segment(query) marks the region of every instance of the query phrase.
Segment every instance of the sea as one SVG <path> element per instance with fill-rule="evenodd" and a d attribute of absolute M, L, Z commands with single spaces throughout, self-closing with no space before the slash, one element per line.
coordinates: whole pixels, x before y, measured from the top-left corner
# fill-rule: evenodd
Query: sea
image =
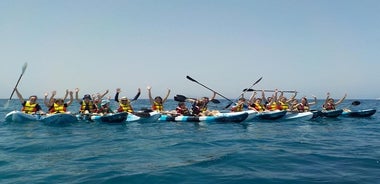
<path fill-rule="evenodd" d="M 9 111 L 22 109 L 19 99 L 13 99 L 7 109 L 3 106 L 7 100 L 3 98 L 0 102 L 0 184 L 17 183 L 97 183 L 101 184 L 114 183 L 227 183 L 292 183 L 369 183 L 367 184 L 380 183 L 380 112 L 368 118 L 322 118 L 314 120 L 304 120 L 231 123 L 182 123 L 178 122 L 128 123 L 114 125 L 85 122 L 74 123 L 68 126 L 51 126 L 37 122 L 28 122 L 20 123 L 4 122 L 4 117 Z M 351 106 L 352 100 L 347 100 L 338 106 L 342 108 L 359 109 L 377 108 L 380 104 L 380 100 L 359 100 L 361 105 Z M 149 108 L 149 100 L 140 99 L 132 103 L 135 109 Z M 223 109 L 229 101 L 221 99 L 221 104 L 210 104 L 209 109 Z M 168 100 L 165 105 L 165 110 L 174 109 L 178 103 L 173 100 Z M 79 104 L 75 101 L 68 109 L 73 112 L 77 112 Z M 314 108 L 317 109 L 322 104 L 320 100 Z M 112 107 L 116 108 L 117 104 L 113 102 Z"/>

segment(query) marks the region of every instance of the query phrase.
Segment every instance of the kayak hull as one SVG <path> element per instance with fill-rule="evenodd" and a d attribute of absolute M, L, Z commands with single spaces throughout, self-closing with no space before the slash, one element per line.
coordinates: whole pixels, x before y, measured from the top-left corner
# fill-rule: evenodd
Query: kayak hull
<path fill-rule="evenodd" d="M 41 119 L 41 115 L 37 115 L 27 114 L 23 112 L 19 111 L 12 111 L 7 114 L 6 113 L 5 120 L 7 122 L 22 122 L 39 121 Z"/>
<path fill-rule="evenodd" d="M 178 116 L 174 117 L 169 115 L 162 115 L 159 119 L 159 121 L 166 121 L 185 122 L 207 122 L 212 123 L 210 122 L 226 123 L 230 122 L 235 123 L 239 123 L 247 119 L 248 115 L 248 113 L 243 111 L 244 112 L 235 112 L 223 113 L 219 113 L 214 116 Z"/>
<path fill-rule="evenodd" d="M 59 113 L 55 114 L 47 114 L 47 115 L 42 117 L 41 120 L 44 123 L 50 125 L 69 125 L 69 124 L 77 122 L 78 120 L 76 116 L 72 114 L 66 113 Z"/>
<path fill-rule="evenodd" d="M 120 112 L 122 113 L 108 114 L 102 116 L 100 115 L 94 115 L 90 117 L 91 120 L 95 122 L 104 123 L 114 124 L 123 123 L 126 121 L 128 114 L 127 112 Z"/>
<path fill-rule="evenodd" d="M 342 116 L 347 117 L 369 117 L 376 113 L 376 109 L 363 109 L 365 110 L 349 111 L 344 111 L 342 112 Z"/>

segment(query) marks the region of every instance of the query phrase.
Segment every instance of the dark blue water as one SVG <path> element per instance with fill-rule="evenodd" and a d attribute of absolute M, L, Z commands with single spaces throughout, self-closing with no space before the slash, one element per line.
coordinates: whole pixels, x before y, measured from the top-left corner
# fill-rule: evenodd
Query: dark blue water
<path fill-rule="evenodd" d="M 0 100 L 0 183 L 149 183 L 289 183 L 380 183 L 380 116 L 378 112 L 372 118 L 351 119 L 347 118 L 325 119 L 314 121 L 293 121 L 268 123 L 258 122 L 249 122 L 241 124 L 206 124 L 163 122 L 141 124 L 137 123 L 118 125 L 79 123 L 63 127 L 49 126 L 36 122 L 14 123 L 4 123 L 4 117 L 7 112 L 21 107 L 18 100 L 13 100 L 9 110 L 2 108 L 6 100 Z M 376 108 L 380 101 L 361 100 L 361 104 L 354 108 Z M 147 100 L 138 100 L 134 105 L 136 109 L 149 106 Z M 176 104 L 173 100 L 166 104 L 166 109 L 174 108 Z M 75 104 L 68 109 L 75 112 L 79 106 Z M 348 106 L 351 101 L 347 100 L 341 107 Z M 223 108 L 226 104 L 220 104 L 214 108 Z"/>

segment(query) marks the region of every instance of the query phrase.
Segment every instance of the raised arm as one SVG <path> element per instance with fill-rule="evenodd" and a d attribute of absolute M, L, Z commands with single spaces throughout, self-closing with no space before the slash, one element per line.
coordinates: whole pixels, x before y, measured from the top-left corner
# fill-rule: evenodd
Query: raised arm
<path fill-rule="evenodd" d="M 79 88 L 75 88 L 75 100 L 79 103 L 82 101 L 78 98 Z"/>
<path fill-rule="evenodd" d="M 69 90 L 67 88 L 66 91 L 65 95 L 63 99 L 65 101 L 67 98 L 69 94 Z"/>
<path fill-rule="evenodd" d="M 147 86 L 148 94 L 149 99 L 151 104 L 154 104 L 154 99 L 152 97 L 151 90 L 151 86 Z"/>
<path fill-rule="evenodd" d="M 165 103 L 167 100 L 170 94 L 171 90 L 169 88 L 167 92 L 167 93 L 162 102 L 163 103 Z"/>
<path fill-rule="evenodd" d="M 70 98 L 68 102 L 67 101 L 67 106 L 69 106 L 73 103 L 74 99 L 73 95 L 73 91 L 69 91 Z"/>
<path fill-rule="evenodd" d="M 215 99 L 217 93 L 215 92 L 214 91 L 212 97 L 208 100 L 213 101 L 211 100 Z"/>
<path fill-rule="evenodd" d="M 16 95 L 17 95 L 21 103 L 23 104 L 25 101 L 21 94 L 18 90 L 19 89 L 15 88 Z"/>
<path fill-rule="evenodd" d="M 47 98 L 48 94 L 48 92 L 45 92 L 44 95 L 44 105 L 49 108 L 49 102 Z"/>
<path fill-rule="evenodd" d="M 118 88 L 117 87 L 114 99 L 116 102 L 119 102 L 119 95 L 121 91 L 121 90 L 122 89 Z"/>
<path fill-rule="evenodd" d="M 310 102 L 307 104 L 311 105 L 315 105 L 317 102 L 317 97 L 314 95 L 311 96 L 314 98 L 314 102 Z"/>
<path fill-rule="evenodd" d="M 344 98 L 342 98 L 338 101 L 334 104 L 337 105 L 338 105 L 344 101 L 347 96 L 347 94 L 346 94 L 342 97 Z"/>
<path fill-rule="evenodd" d="M 130 101 L 134 101 L 138 99 L 141 93 L 141 89 L 139 88 L 138 87 L 138 92 L 137 93 L 133 99 Z"/>

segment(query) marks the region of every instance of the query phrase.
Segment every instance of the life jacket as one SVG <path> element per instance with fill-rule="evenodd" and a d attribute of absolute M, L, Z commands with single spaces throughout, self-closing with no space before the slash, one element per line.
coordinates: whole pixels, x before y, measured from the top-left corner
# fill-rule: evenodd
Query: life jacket
<path fill-rule="evenodd" d="M 297 110 L 300 112 L 305 112 L 309 111 L 309 106 L 307 105 L 305 105 L 301 103 L 297 106 Z"/>
<path fill-rule="evenodd" d="M 188 109 L 186 108 L 176 107 L 176 111 L 178 114 L 185 115 L 189 115 L 190 113 Z"/>
<path fill-rule="evenodd" d="M 30 105 L 30 101 L 26 101 L 25 105 L 23 106 L 21 111 L 28 114 L 32 114 L 36 112 L 37 110 L 37 103 L 31 104 Z"/>
<path fill-rule="evenodd" d="M 60 105 L 59 105 L 55 103 L 54 104 L 49 110 L 50 113 L 57 113 L 66 112 L 66 106 L 64 104 Z"/>
<path fill-rule="evenodd" d="M 234 112 L 241 112 L 243 110 L 244 104 L 241 104 L 237 105 L 231 108 L 231 111 Z"/>
<path fill-rule="evenodd" d="M 85 101 L 82 101 L 80 109 L 80 112 L 85 112 L 86 110 L 90 112 L 94 112 L 95 111 L 93 102 L 91 101 L 87 104 L 86 105 Z"/>
<path fill-rule="evenodd" d="M 263 105 L 259 103 L 254 103 L 254 108 L 259 112 L 265 111 L 265 109 L 264 105 Z"/>
<path fill-rule="evenodd" d="M 335 110 L 335 104 L 331 103 L 327 103 L 322 106 L 326 109 L 324 110 Z"/>
<path fill-rule="evenodd" d="M 278 109 L 281 110 L 285 110 L 289 109 L 289 107 L 288 103 L 284 102 L 279 102 L 279 104 Z"/>
<path fill-rule="evenodd" d="M 271 111 L 279 109 L 278 108 L 277 104 L 278 103 L 274 102 L 270 105 L 270 104 L 267 105 L 267 109 Z"/>
<path fill-rule="evenodd" d="M 125 104 L 119 103 L 119 107 L 117 111 L 120 112 L 127 112 L 131 113 L 134 112 L 134 111 L 131 105 L 129 104 Z"/>
<path fill-rule="evenodd" d="M 152 110 L 157 111 L 163 111 L 163 105 L 164 104 L 160 103 L 154 101 L 152 106 Z"/>

